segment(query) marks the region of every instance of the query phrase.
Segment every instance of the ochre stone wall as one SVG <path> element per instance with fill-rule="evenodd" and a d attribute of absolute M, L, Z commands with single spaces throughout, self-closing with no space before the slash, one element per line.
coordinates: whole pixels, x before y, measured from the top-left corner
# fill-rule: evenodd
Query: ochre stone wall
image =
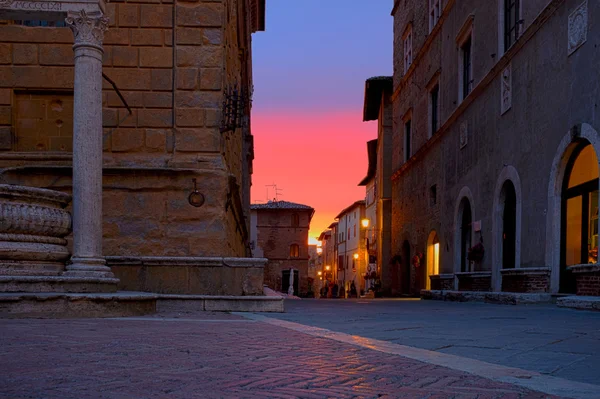
<path fill-rule="evenodd" d="M 299 280 L 299 293 L 294 293 L 302 295 L 306 294 L 308 290 L 308 262 L 309 258 L 308 247 L 308 234 L 312 210 L 296 210 L 281 209 L 277 210 L 254 210 L 257 214 L 257 246 L 263 250 L 263 256 L 269 260 L 264 270 L 264 284 L 274 290 L 281 291 L 282 287 L 282 271 L 292 268 L 298 270 Z M 290 257 L 290 247 L 293 244 L 299 245 L 298 257 Z M 299 223 L 297 227 L 292 226 L 292 216 L 295 212 L 299 215 Z"/>
<path fill-rule="evenodd" d="M 250 133 L 249 125 L 223 135 L 219 130 L 224 91 L 235 84 L 246 89 L 251 86 L 249 1 L 209 0 L 192 2 L 167 0 L 115 1 L 106 4 L 110 25 L 105 35 L 103 71 L 117 86 L 131 109 L 131 115 L 112 86 L 105 80 L 103 88 L 104 167 L 104 251 L 106 255 L 237 256 L 247 256 L 247 243 L 251 147 L 244 146 Z M 5 181 L 70 191 L 70 157 L 72 134 L 73 70 L 73 35 L 68 27 L 29 27 L 5 22 L 0 25 L 0 167 L 20 167 L 0 175 Z M 205 197 L 206 203 L 199 209 L 190 205 L 187 199 L 194 187 L 192 179 L 196 179 L 198 189 Z M 239 57 L 242 46 L 247 57 Z M 249 122 L 247 106 L 245 120 Z"/>

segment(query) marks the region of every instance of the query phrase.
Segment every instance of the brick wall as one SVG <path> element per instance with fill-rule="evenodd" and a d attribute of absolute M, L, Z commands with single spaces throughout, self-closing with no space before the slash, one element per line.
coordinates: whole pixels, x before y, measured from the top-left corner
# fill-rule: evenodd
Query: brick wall
<path fill-rule="evenodd" d="M 431 290 L 453 290 L 454 288 L 454 277 L 450 278 L 437 278 L 433 276 L 431 276 Z"/>
<path fill-rule="evenodd" d="M 491 276 L 458 276 L 458 291 L 481 291 L 485 292 L 487 291 L 491 291 Z"/>
<path fill-rule="evenodd" d="M 600 296 L 600 270 L 595 272 L 587 273 L 574 273 L 575 278 L 576 282 L 577 291 L 577 295 L 590 296 Z"/>
<path fill-rule="evenodd" d="M 114 0 L 106 5 L 110 26 L 105 35 L 103 72 L 115 82 L 132 111 L 131 116 L 110 83 L 105 81 L 103 88 L 104 164 L 104 250 L 107 255 L 161 254 L 187 256 L 245 256 L 247 242 L 239 223 L 246 223 L 249 195 L 226 206 L 228 193 L 233 193 L 229 175 L 235 176 L 239 197 L 249 190 L 249 163 L 243 151 L 244 134 L 249 134 L 249 128 L 223 136 L 219 129 L 224 88 L 234 81 L 247 85 L 251 84 L 249 56 L 244 59 L 235 56 L 242 45 L 250 53 L 249 3 L 230 0 L 181 1 L 167 0 Z M 0 167 L 15 166 L 14 158 L 6 155 L 12 152 L 23 153 L 19 166 L 44 165 L 43 173 L 34 176 L 24 171 L 3 176 L 12 183 L 34 185 L 70 191 L 70 179 L 47 167 L 68 166 L 68 157 L 58 162 L 38 156 L 48 151 L 61 151 L 68 155 L 72 136 L 73 38 L 70 28 L 46 27 L 28 27 L 7 23 L 0 25 Z M 207 201 L 200 209 L 188 205 L 187 198 L 193 189 L 193 177 Z"/>
<path fill-rule="evenodd" d="M 505 292 L 530 293 L 538 293 L 549 292 L 550 286 L 550 274 L 517 274 L 515 275 L 502 275 L 502 291 Z"/>

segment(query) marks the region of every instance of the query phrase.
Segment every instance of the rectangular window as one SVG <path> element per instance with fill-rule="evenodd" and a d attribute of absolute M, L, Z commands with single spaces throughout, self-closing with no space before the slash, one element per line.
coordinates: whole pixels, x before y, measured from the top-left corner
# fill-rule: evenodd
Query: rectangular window
<path fill-rule="evenodd" d="M 472 89 L 472 39 L 470 35 L 463 43 L 461 47 L 462 67 L 462 99 L 466 98 Z"/>
<path fill-rule="evenodd" d="M 431 116 L 430 123 L 430 137 L 433 136 L 438 129 L 439 111 L 439 85 L 436 84 L 430 91 L 430 108 Z"/>
<path fill-rule="evenodd" d="M 354 237 L 356 237 L 356 223 L 354 226 Z"/>
<path fill-rule="evenodd" d="M 66 24 L 64 20 L 55 21 L 35 20 L 19 20 L 14 22 L 17 25 L 21 25 L 31 27 L 66 27 Z"/>
<path fill-rule="evenodd" d="M 348 240 L 351 236 L 351 230 L 352 229 L 348 228 L 348 236 L 347 234 Z"/>
<path fill-rule="evenodd" d="M 435 206 L 437 203 L 437 185 L 434 184 L 434 185 L 430 187 L 430 206 Z"/>
<path fill-rule="evenodd" d="M 411 121 L 410 119 L 405 122 L 404 141 L 404 162 L 407 162 L 410 158 L 412 154 L 411 153 Z"/>
<path fill-rule="evenodd" d="M 430 10 L 429 15 L 429 19 L 430 23 L 429 30 L 431 32 L 437 23 L 441 15 L 441 0 L 429 0 Z"/>
<path fill-rule="evenodd" d="M 412 54 L 412 29 L 413 28 L 409 27 L 403 38 L 404 56 L 404 74 L 406 74 L 413 61 Z"/>
<path fill-rule="evenodd" d="M 519 0 L 504 0 L 504 51 L 506 51 L 515 43 L 517 39 L 519 34 L 520 8 Z"/>

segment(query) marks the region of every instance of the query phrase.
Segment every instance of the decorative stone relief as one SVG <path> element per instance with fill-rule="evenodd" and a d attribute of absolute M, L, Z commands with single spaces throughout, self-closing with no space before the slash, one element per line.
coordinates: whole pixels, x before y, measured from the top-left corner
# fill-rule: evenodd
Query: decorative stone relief
<path fill-rule="evenodd" d="M 468 125 L 466 121 L 460 124 L 460 140 L 459 138 L 460 144 L 460 149 L 464 148 L 467 145 L 468 141 Z"/>
<path fill-rule="evenodd" d="M 70 27 L 73 32 L 75 40 L 75 46 L 82 45 L 97 47 L 101 47 L 103 42 L 104 34 L 108 27 L 109 19 L 100 13 L 86 13 L 84 9 L 79 12 L 69 12 L 65 22 Z"/>
<path fill-rule="evenodd" d="M 501 78 L 501 114 L 505 113 L 511 108 L 512 104 L 512 65 L 510 64 L 502 71 Z"/>
<path fill-rule="evenodd" d="M 585 43 L 587 39 L 588 21 L 588 13 L 587 0 L 586 0 L 569 15 L 568 28 L 568 55 L 570 55 Z"/>

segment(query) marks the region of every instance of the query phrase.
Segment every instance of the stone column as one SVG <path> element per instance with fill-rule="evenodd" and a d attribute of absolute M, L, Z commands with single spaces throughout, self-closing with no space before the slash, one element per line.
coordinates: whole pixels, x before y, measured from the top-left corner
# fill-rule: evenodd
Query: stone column
<path fill-rule="evenodd" d="M 103 53 L 102 42 L 109 20 L 99 12 L 89 14 L 82 10 L 78 12 L 69 12 L 65 21 L 74 33 L 74 114 L 73 137 L 73 248 L 72 264 L 68 266 L 65 275 L 87 277 L 114 277 L 102 255 L 102 154 L 103 149 L 102 138 L 102 65 Z"/>

